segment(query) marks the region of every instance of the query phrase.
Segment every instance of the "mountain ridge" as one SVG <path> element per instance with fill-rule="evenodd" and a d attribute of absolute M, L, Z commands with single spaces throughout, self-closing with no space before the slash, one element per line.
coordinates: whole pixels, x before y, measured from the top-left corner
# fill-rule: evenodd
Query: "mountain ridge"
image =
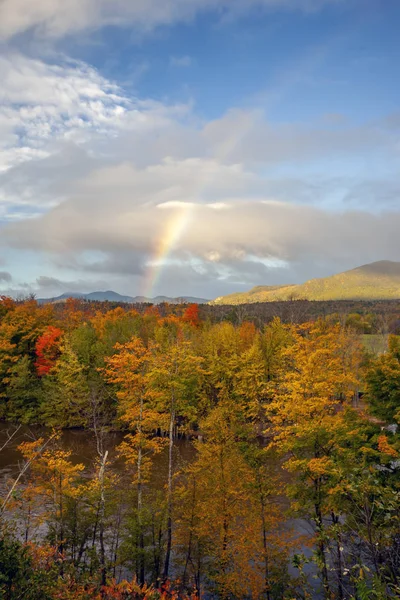
<path fill-rule="evenodd" d="M 367 300 L 390 299 L 400 299 L 400 262 L 383 260 L 363 265 L 328 277 L 311 279 L 301 284 L 292 284 L 273 286 L 256 286 L 246 292 L 240 292 L 218 297 L 209 303 L 213 305 L 226 304 L 237 304 L 299 299 L 314 300 Z"/>
<path fill-rule="evenodd" d="M 144 296 L 136 296 L 122 295 L 111 290 L 105 291 L 97 291 L 88 293 L 74 292 L 67 292 L 55 297 L 45 298 L 40 298 L 37 300 L 40 304 L 65 302 L 69 298 L 73 298 L 85 300 L 100 301 L 131 303 L 144 303 L 159 304 L 165 302 L 172 304 L 189 303 L 204 304 L 210 301 L 207 299 L 189 296 L 169 297 L 160 295 L 153 298 L 149 298 Z"/>

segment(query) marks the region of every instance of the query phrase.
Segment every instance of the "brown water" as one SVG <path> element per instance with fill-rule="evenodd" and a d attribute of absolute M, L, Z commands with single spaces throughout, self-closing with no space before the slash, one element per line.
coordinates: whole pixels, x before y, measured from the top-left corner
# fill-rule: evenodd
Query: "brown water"
<path fill-rule="evenodd" d="M 35 426 L 20 426 L 17 432 L 12 439 L 0 452 L 0 498 L 4 494 L 18 475 L 24 463 L 22 455 L 18 449 L 19 444 L 25 441 L 33 441 L 39 438 L 49 439 L 51 432 L 50 428 Z M 60 446 L 65 450 L 71 451 L 71 460 L 75 463 L 84 463 L 88 473 L 93 472 L 93 467 L 98 457 L 96 439 L 92 432 L 79 429 L 72 429 L 61 432 Z M 104 449 L 109 451 L 110 469 L 120 476 L 121 486 L 129 485 L 131 477 L 129 470 L 123 459 L 119 458 L 117 449 L 124 437 L 123 432 L 113 432 L 106 435 L 104 439 Z M 152 474 L 149 486 L 154 490 L 162 490 L 166 484 L 168 469 L 168 451 L 167 446 L 162 452 L 154 457 Z M 174 461 L 176 470 L 195 459 L 196 450 L 190 440 L 178 439 L 175 443 L 175 452 Z M 303 519 L 288 519 L 285 525 L 297 534 L 311 533 L 310 527 Z M 10 435 L 19 427 L 9 423 L 0 422 L 0 449 L 4 445 Z M 279 498 L 280 502 L 287 507 L 287 502 L 285 498 Z M 319 594 L 314 591 L 313 598 L 320 598 Z M 306 568 L 312 575 L 313 566 Z M 309 550 L 303 548 L 308 555 Z M 22 481 L 19 485 L 23 485 Z"/>
<path fill-rule="evenodd" d="M 21 426 L 10 442 L 0 451 L 0 493 L 4 491 L 11 480 L 17 477 L 24 462 L 18 447 L 23 441 L 33 441 L 39 438 L 49 439 L 51 432 L 50 428 L 35 426 Z M 98 458 L 96 440 L 94 434 L 90 431 L 78 429 L 71 429 L 62 431 L 60 442 L 62 449 L 71 451 L 71 460 L 75 463 L 82 463 L 90 471 Z M 125 479 L 129 478 L 129 471 L 123 459 L 119 458 L 117 449 L 124 437 L 123 432 L 113 432 L 105 435 L 103 443 L 104 449 L 109 451 L 110 468 Z M 167 447 L 159 454 L 154 457 L 150 487 L 160 489 L 165 485 L 168 467 L 168 456 Z M 175 453 L 174 460 L 176 468 L 193 460 L 195 453 L 194 445 L 188 440 L 179 439 L 175 441 Z M 5 444 L 9 436 L 16 430 L 18 426 L 8 423 L 0 422 L 0 448 Z"/>

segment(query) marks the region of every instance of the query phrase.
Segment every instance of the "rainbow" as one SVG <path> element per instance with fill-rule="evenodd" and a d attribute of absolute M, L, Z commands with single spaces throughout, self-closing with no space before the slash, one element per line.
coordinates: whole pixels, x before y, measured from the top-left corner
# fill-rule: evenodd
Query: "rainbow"
<path fill-rule="evenodd" d="M 162 210 L 171 211 L 172 214 L 168 214 L 164 225 L 163 234 L 156 244 L 152 258 L 147 263 L 148 270 L 146 275 L 143 295 L 150 298 L 153 297 L 155 287 L 159 280 L 162 270 L 169 256 L 174 249 L 183 232 L 187 227 L 191 218 L 195 205 L 189 202 L 172 202 L 162 205 Z"/>
<path fill-rule="evenodd" d="M 178 202 L 170 201 L 161 206 L 161 208 L 172 212 L 166 220 L 161 237 L 157 242 L 155 246 L 152 258 L 147 263 L 147 270 L 144 282 L 144 288 L 143 295 L 147 297 L 153 297 L 155 287 L 159 280 L 163 267 L 172 251 L 175 249 L 177 243 L 190 221 L 196 204 L 189 202 Z M 252 115 L 248 114 L 243 114 L 241 120 L 233 126 L 230 133 L 224 141 L 219 145 L 213 159 L 218 162 L 223 162 L 237 146 L 239 142 L 254 125 Z M 215 180 L 215 174 L 211 171 L 209 176 L 204 178 L 193 195 L 193 197 L 200 196 L 202 191 Z"/>

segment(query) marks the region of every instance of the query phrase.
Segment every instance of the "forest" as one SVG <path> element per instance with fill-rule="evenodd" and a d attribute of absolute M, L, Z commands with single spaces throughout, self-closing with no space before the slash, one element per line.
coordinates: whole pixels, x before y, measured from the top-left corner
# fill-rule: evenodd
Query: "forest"
<path fill-rule="evenodd" d="M 0 492 L 0 597 L 9 600 L 224 599 L 303 600 L 312 598 L 350 600 L 400 598 L 400 338 L 397 334 L 398 302 L 391 321 L 367 312 L 346 314 L 331 311 L 307 320 L 296 303 L 287 302 L 285 319 L 277 315 L 247 314 L 242 311 L 193 305 L 119 307 L 70 299 L 57 305 L 0 298 L 0 418 L 8 425 L 0 454 L 16 443 L 20 459 L 17 472 L 3 476 Z M 82 462 L 62 443 L 64 431 L 74 429 L 85 430 L 93 443 L 93 460 Z M 385 352 L 372 352 L 363 339 L 369 333 L 385 335 Z M 31 434 L 21 439 L 21 426 Z M 115 431 L 120 437 L 117 446 L 113 442 Z M 161 456 L 166 468 L 159 470 Z"/>

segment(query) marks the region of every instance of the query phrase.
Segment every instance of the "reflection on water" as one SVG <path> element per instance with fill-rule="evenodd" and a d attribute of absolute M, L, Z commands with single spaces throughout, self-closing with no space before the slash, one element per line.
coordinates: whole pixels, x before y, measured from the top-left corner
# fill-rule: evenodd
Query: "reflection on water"
<path fill-rule="evenodd" d="M 0 453 L 0 497 L 9 486 L 11 481 L 17 477 L 24 459 L 18 449 L 18 445 L 25 441 L 33 441 L 39 438 L 47 439 L 52 433 L 50 428 L 35 426 L 21 426 L 10 442 L 6 444 Z M 93 468 L 97 458 L 97 445 L 94 433 L 86 430 L 75 429 L 62 431 L 59 443 L 63 449 L 71 451 L 71 460 L 75 463 L 84 463 L 88 473 L 93 472 Z M 118 447 L 124 437 L 123 432 L 111 432 L 106 434 L 103 442 L 104 450 L 108 450 L 110 463 L 109 468 L 119 476 L 121 489 L 125 489 L 131 477 L 129 469 L 124 460 L 118 456 Z M 149 488 L 155 491 L 163 490 L 166 484 L 168 471 L 168 450 L 167 445 L 160 454 L 154 456 L 153 465 Z M 175 453 L 174 462 L 176 471 L 185 464 L 189 463 L 194 459 L 196 451 L 192 442 L 185 439 L 177 439 L 175 443 Z M 291 518 L 286 521 L 285 528 L 293 531 L 296 536 L 312 533 L 312 527 L 304 520 Z M 11 435 L 15 432 L 18 426 L 7 423 L 0 423 L 0 449 Z M 313 583 L 313 587 L 317 588 L 318 584 L 313 577 L 316 573 L 314 565 L 307 565 L 305 570 Z M 288 507 L 287 497 L 280 497 L 275 499 L 284 506 Z M 322 597 L 315 588 L 312 596 L 315 600 Z M 127 571 L 123 571 L 122 576 L 132 575 Z M 310 554 L 310 549 L 302 548 L 306 554 Z M 292 576 L 297 574 L 290 569 Z"/>
<path fill-rule="evenodd" d="M 17 432 L 9 443 L 8 442 L 0 453 L 0 481 L 1 491 L 3 491 L 8 480 L 17 476 L 24 459 L 18 449 L 19 444 L 25 441 L 33 441 L 39 438 L 47 439 L 51 434 L 51 429 L 38 426 L 20 426 Z M 97 458 L 97 447 L 94 432 L 78 429 L 62 430 L 60 442 L 62 449 L 71 451 L 71 460 L 75 463 L 82 463 L 90 470 L 93 466 Z M 105 435 L 103 443 L 104 449 L 109 451 L 110 468 L 124 479 L 129 476 L 129 471 L 123 459 L 119 458 L 117 449 L 124 437 L 123 432 L 110 432 Z M 154 457 L 152 475 L 150 486 L 160 489 L 165 485 L 168 466 L 168 451 L 166 447 L 162 452 Z M 175 464 L 177 468 L 194 459 L 195 453 L 194 445 L 187 439 L 177 439 L 175 443 Z M 9 436 L 13 434 L 18 426 L 8 423 L 0 423 L 0 448 L 5 444 Z"/>

